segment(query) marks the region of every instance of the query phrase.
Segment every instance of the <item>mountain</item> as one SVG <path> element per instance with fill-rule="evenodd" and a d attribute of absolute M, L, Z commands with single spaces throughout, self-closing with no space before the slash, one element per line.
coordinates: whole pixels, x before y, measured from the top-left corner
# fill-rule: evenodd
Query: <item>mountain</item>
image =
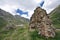
<path fill-rule="evenodd" d="M 5 10 L 0 9 L 0 40 L 3 40 L 8 34 L 13 31 L 14 32 L 17 28 L 18 30 L 25 27 L 29 22 L 29 19 L 27 19 L 23 17 L 22 17 L 19 15 L 13 15 L 8 12 L 4 11 Z M 18 29 L 18 28 L 19 28 L 20 29 Z M 13 33 L 11 33 L 11 34 L 12 34 Z"/>
<path fill-rule="evenodd" d="M 20 16 L 20 15 L 16 15 L 14 16 L 16 21 L 17 21 L 18 24 L 22 24 L 20 23 L 24 24 L 29 22 L 29 19 L 27 19 L 23 17 Z"/>
<path fill-rule="evenodd" d="M 12 15 L 9 13 L 1 9 L 0 10 L 0 27 L 2 30 L 2 27 L 6 27 L 5 26 L 10 24 L 14 19 L 13 15 Z M 2 26 L 2 25 L 3 25 L 4 26 Z"/>
<path fill-rule="evenodd" d="M 52 22 L 56 28 L 60 28 L 60 5 L 54 9 L 49 15 L 52 21 Z"/>

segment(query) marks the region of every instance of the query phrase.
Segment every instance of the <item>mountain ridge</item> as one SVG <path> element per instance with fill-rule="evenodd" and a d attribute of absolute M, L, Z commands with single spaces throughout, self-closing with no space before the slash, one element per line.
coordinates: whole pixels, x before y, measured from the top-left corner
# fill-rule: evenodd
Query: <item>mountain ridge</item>
<path fill-rule="evenodd" d="M 49 17 L 51 18 L 52 22 L 56 28 L 60 28 L 59 25 L 60 27 L 60 5 L 58 6 L 51 12 L 50 11 Z"/>

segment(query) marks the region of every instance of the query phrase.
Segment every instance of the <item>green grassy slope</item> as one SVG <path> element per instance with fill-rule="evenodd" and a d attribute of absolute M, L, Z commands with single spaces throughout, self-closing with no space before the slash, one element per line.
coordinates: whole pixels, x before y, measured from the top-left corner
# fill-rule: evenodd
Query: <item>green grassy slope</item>
<path fill-rule="evenodd" d="M 5 25 L 6 27 L 7 22 L 1 17 L 0 18 L 0 31 Z"/>
<path fill-rule="evenodd" d="M 60 5 L 54 9 L 49 15 L 52 21 L 52 22 L 56 28 L 60 28 Z"/>
<path fill-rule="evenodd" d="M 50 38 L 46 39 L 46 38 L 39 35 L 38 35 L 37 31 L 30 32 L 28 28 L 28 24 L 25 24 L 24 27 L 17 27 L 16 29 L 12 29 L 7 31 L 2 31 L 0 34 L 0 40 L 60 40 L 60 31 L 57 31 L 56 34 L 57 34 L 55 38 Z"/>
<path fill-rule="evenodd" d="M 20 26 L 15 29 L 13 29 L 6 31 L 2 31 L 0 34 L 0 40 L 28 40 L 29 39 L 28 34 L 28 28 L 26 24 L 25 23 L 25 27 L 20 27 Z"/>
<path fill-rule="evenodd" d="M 16 38 L 16 35 L 18 37 L 18 35 L 20 35 L 23 36 L 23 34 L 26 34 L 22 32 L 26 32 L 27 33 L 27 30 L 25 30 L 26 28 L 24 26 L 26 26 L 25 24 L 28 24 L 28 21 L 30 21 L 27 19 L 20 16 L 18 14 L 17 16 L 13 16 L 13 15 L 11 15 L 11 14 L 1 9 L 0 9 L 0 40 L 8 40 L 8 39 L 11 40 L 12 39 L 12 40 L 15 40 L 14 38 Z M 16 26 L 16 25 L 21 25 L 22 24 L 23 26 Z M 24 37 L 21 37 L 24 38 Z M 9 25 L 7 26 L 7 25 Z M 29 29 L 27 28 L 27 29 Z M 22 33 L 20 34 L 20 33 Z M 18 17 L 17 17 L 18 16 Z M 22 35 L 21 34 L 22 34 Z M 19 36 L 20 37 L 20 36 Z M 17 40 L 17 39 L 16 40 Z M 23 39 L 22 40 L 23 40 Z"/>

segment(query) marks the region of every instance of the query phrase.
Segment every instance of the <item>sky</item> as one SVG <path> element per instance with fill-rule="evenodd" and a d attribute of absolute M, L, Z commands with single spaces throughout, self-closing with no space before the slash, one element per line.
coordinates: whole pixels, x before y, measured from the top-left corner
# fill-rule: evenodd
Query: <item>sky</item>
<path fill-rule="evenodd" d="M 34 12 L 34 9 L 39 6 L 47 11 L 47 13 L 50 13 L 53 9 L 59 5 L 60 5 L 60 0 L 0 0 L 0 8 L 6 11 L 11 13 L 13 15 L 19 15 L 26 18 L 30 19 L 30 18 Z"/>

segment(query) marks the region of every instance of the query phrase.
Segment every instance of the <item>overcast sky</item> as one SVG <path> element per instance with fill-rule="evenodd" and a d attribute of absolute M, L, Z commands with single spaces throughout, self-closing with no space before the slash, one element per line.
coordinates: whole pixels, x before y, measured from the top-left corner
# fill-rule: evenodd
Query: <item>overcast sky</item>
<path fill-rule="evenodd" d="M 40 6 L 40 3 L 43 1 L 44 1 L 44 3 L 42 7 L 44 9 L 48 12 L 47 13 L 51 12 L 52 10 L 60 4 L 60 0 L 4 0 L 0 0 L 0 8 L 6 11 L 12 13 L 10 14 L 17 15 L 15 14 L 20 15 L 23 17 L 28 18 L 30 18 L 33 13 L 35 8 L 38 6 Z M 19 9 L 20 9 L 20 12 L 21 10 L 23 14 L 21 15 L 21 13 L 17 13 L 16 10 Z M 27 11 L 28 15 L 28 17 L 25 13 L 24 15 L 24 11 L 26 13 Z"/>

